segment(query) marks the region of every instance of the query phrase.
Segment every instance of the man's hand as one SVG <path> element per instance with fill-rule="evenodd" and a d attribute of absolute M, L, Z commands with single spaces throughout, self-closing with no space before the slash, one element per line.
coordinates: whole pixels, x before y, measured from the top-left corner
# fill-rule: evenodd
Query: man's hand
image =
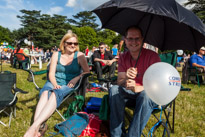
<path fill-rule="evenodd" d="M 127 80 L 128 79 L 135 79 L 137 75 L 137 68 L 132 67 L 128 69 L 126 73 Z"/>
<path fill-rule="evenodd" d="M 132 90 L 134 93 L 136 83 L 135 80 L 129 79 L 127 80 L 126 81 L 126 85 L 125 85 L 127 90 Z"/>
<path fill-rule="evenodd" d="M 111 66 L 113 62 L 112 60 L 107 60 L 107 64 L 105 64 Z"/>
<path fill-rule="evenodd" d="M 144 89 L 144 87 L 140 85 L 137 85 L 135 81 L 136 80 L 128 79 L 126 82 L 126 89 L 129 90 L 130 90 L 136 93 L 139 92 L 143 91 Z"/>
<path fill-rule="evenodd" d="M 107 65 L 107 61 L 109 60 L 101 60 L 101 62 L 105 64 L 106 65 Z"/>

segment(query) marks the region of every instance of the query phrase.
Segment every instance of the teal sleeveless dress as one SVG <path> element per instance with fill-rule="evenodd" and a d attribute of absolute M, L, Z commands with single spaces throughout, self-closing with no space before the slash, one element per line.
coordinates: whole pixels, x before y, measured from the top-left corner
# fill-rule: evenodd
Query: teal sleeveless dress
<path fill-rule="evenodd" d="M 47 80 L 47 81 L 44 86 L 40 91 L 39 96 L 45 91 L 49 91 L 49 95 L 48 98 L 50 97 L 51 93 L 51 92 L 55 92 L 57 104 L 57 107 L 59 107 L 64 97 L 70 93 L 73 89 L 74 88 L 69 88 L 67 85 L 69 82 L 71 80 L 77 76 L 79 76 L 81 72 L 81 67 L 79 63 L 78 65 L 78 60 L 77 56 L 78 52 L 76 52 L 74 53 L 74 57 L 72 63 L 69 65 L 62 65 L 60 62 L 61 52 L 58 52 L 58 61 L 57 63 L 55 77 L 58 85 L 62 86 L 61 87 L 60 89 L 53 89 L 54 87 L 50 81 L 51 80 Z"/>

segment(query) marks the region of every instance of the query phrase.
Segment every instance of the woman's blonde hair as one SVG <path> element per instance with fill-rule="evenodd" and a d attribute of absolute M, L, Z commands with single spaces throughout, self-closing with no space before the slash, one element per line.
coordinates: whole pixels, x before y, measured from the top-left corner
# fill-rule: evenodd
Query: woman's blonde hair
<path fill-rule="evenodd" d="M 71 38 L 74 37 L 77 39 L 77 43 L 78 42 L 78 38 L 77 35 L 70 30 L 68 30 L 68 31 L 63 37 L 61 41 L 59 46 L 62 53 L 63 55 L 65 52 L 65 45 L 64 47 L 65 44 L 64 43 L 66 40 Z M 75 53 L 77 51 L 79 51 L 79 45 L 77 45 Z"/>

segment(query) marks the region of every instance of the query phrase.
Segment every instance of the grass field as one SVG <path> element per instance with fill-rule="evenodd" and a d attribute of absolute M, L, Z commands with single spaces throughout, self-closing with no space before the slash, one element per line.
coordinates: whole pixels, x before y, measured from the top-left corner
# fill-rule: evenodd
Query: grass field
<path fill-rule="evenodd" d="M 199 89 L 198 85 L 188 84 L 190 85 L 183 85 L 184 87 L 191 88 L 191 91 L 189 92 L 186 91 L 180 92 L 176 99 L 176 103 L 175 126 L 175 133 L 170 135 L 173 137 L 201 137 L 205 136 L 205 129 L 204 131 L 205 123 L 205 85 L 202 85 Z M 28 73 L 22 70 L 18 69 L 11 68 L 9 64 L 3 63 L 3 71 L 9 71 L 17 73 L 17 87 L 29 92 L 28 94 L 18 94 L 18 100 L 17 105 L 16 118 L 13 118 L 11 122 L 11 127 L 5 127 L 2 125 L 0 125 L 0 131 L 1 137 L 22 137 L 32 122 L 35 110 L 36 104 L 38 100 L 38 92 L 35 88 L 33 83 L 27 81 Z M 47 122 L 49 128 L 45 135 L 46 136 L 50 136 L 49 132 L 55 132 L 54 128 L 55 124 L 62 122 L 62 120 L 58 114 L 54 112 L 54 114 Z M 36 81 L 41 88 L 45 84 L 46 78 L 45 80 L 46 74 L 40 76 L 36 76 Z M 108 92 L 100 92 L 96 93 L 92 92 L 93 93 L 86 93 L 86 98 L 93 96 L 98 97 L 102 97 Z M 4 115 L 1 115 L 0 118 L 1 121 L 8 123 L 9 118 Z M 148 123 L 148 128 L 152 127 L 154 123 L 154 119 L 152 115 Z M 68 105 L 66 103 L 61 106 L 61 112 L 63 112 L 67 109 Z M 31 69 L 38 70 L 38 65 L 34 65 Z M 43 64 L 43 69 L 46 69 L 46 64 Z M 57 136 L 63 136 L 61 135 L 57 135 Z"/>

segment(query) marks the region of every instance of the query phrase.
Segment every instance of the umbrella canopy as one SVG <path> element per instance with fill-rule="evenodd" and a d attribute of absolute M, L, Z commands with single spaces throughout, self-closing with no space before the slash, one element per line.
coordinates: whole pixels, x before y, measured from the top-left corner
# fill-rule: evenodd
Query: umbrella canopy
<path fill-rule="evenodd" d="M 97 14 L 100 19 L 102 23 L 102 28 L 107 28 L 117 32 L 124 35 L 127 27 L 135 25 L 139 26 L 142 30 L 144 35 L 144 42 L 145 42 L 157 47 L 163 51 L 166 50 L 176 50 L 178 49 L 194 51 L 199 51 L 200 48 L 205 45 L 205 26 L 199 18 L 192 12 L 186 9 L 179 4 L 174 0 L 112 0 L 103 4 L 97 8 L 92 11 Z"/>

